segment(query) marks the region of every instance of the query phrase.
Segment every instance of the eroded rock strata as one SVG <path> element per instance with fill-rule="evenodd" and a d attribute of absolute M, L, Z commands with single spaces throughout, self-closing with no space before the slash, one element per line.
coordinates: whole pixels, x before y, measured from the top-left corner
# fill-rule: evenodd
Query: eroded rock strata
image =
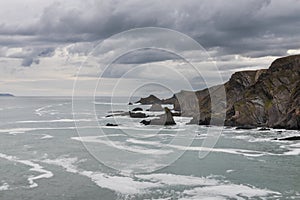
<path fill-rule="evenodd" d="M 277 128 L 295 129 L 300 130 L 300 55 L 296 55 L 276 59 L 268 69 L 249 71 L 243 71 L 234 73 L 231 77 L 229 81 L 222 85 L 215 86 L 208 89 L 197 91 L 182 91 L 173 95 L 171 98 L 161 100 L 153 95 L 142 99 L 138 102 L 142 104 L 173 104 L 175 111 L 180 111 L 182 116 L 194 117 L 190 123 L 207 125 L 210 124 L 233 126 L 250 126 L 255 127 L 259 126 Z M 214 112 L 211 111 L 211 97 L 214 97 Z M 224 101 L 224 94 L 226 97 L 226 101 Z"/>

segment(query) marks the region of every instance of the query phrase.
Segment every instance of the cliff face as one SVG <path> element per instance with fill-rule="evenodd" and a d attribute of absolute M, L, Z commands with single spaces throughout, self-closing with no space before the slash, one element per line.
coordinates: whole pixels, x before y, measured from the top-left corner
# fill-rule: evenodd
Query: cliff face
<path fill-rule="evenodd" d="M 173 104 L 175 110 L 180 110 L 183 116 L 189 116 L 193 117 L 192 123 L 201 124 L 220 124 L 225 123 L 225 125 L 234 126 L 252 125 L 253 126 L 266 126 L 275 128 L 300 129 L 300 55 L 295 55 L 282 58 L 275 60 L 268 69 L 252 71 L 243 71 L 234 73 L 228 82 L 223 85 L 225 89 L 225 94 L 224 94 L 221 86 L 215 86 L 211 88 L 195 92 L 183 91 L 179 92 L 169 99 L 161 100 L 161 103 Z M 211 112 L 211 96 L 213 96 L 216 103 L 216 108 L 217 112 Z M 223 102 L 224 96 L 226 94 L 226 102 Z M 223 120 L 226 113 L 225 121 L 221 122 L 223 117 Z M 147 98 L 142 100 L 147 102 Z"/>
<path fill-rule="evenodd" d="M 288 57 L 278 59 L 273 62 L 268 70 L 261 72 L 256 81 L 243 92 L 242 93 L 242 98 L 233 103 L 233 108 L 235 115 L 233 119 L 229 114 L 227 117 L 227 121 L 231 121 L 235 125 L 242 125 L 246 124 L 253 125 L 264 125 L 277 128 L 300 129 L 299 106 L 300 97 L 299 93 L 300 85 L 300 56 L 290 56 Z M 228 101 L 232 100 L 228 94 Z"/>

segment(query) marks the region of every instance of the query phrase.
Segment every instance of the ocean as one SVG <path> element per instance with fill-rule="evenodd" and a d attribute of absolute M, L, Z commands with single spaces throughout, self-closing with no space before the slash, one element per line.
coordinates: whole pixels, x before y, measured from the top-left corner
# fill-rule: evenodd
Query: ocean
<path fill-rule="evenodd" d="M 111 104 L 109 98 L 99 98 L 95 99 L 81 98 L 76 99 L 76 103 L 69 97 L 2 97 L 0 103 L 0 200 L 7 200 L 42 200 L 62 199 L 79 200 L 150 199 L 291 199 L 300 199 L 300 143 L 296 141 L 278 141 L 273 138 L 299 135 L 299 131 L 271 129 L 264 132 L 258 129 L 248 130 L 237 130 L 232 127 L 224 127 L 185 125 L 189 118 L 175 117 L 177 125 L 168 127 L 154 126 L 145 126 L 140 124 L 141 119 L 135 119 L 124 116 L 106 117 L 112 109 L 116 113 L 123 110 L 130 110 L 136 107 L 148 108 L 149 106 L 134 105 L 128 106 L 126 99 L 120 99 Z M 106 123 L 116 123 L 120 126 L 107 127 Z M 204 146 L 210 138 L 212 146 Z"/>

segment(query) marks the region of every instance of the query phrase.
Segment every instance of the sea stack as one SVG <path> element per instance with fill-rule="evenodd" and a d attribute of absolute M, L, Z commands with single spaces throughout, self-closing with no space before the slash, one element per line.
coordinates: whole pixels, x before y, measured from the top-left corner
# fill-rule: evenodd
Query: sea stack
<path fill-rule="evenodd" d="M 171 112 L 169 108 L 165 107 L 164 109 L 165 111 L 166 112 L 157 119 L 149 120 L 150 121 L 144 120 L 139 123 L 141 123 L 145 125 L 166 125 L 164 126 L 172 125 L 176 125 L 176 123 Z"/>

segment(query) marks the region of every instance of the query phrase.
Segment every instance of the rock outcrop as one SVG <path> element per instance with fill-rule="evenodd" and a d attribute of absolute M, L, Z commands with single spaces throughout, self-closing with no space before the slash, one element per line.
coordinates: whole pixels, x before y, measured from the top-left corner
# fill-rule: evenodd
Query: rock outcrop
<path fill-rule="evenodd" d="M 288 141 L 295 141 L 300 140 L 300 136 L 290 136 L 292 137 L 281 138 L 277 138 L 274 140 Z"/>
<path fill-rule="evenodd" d="M 131 110 L 135 112 L 136 111 L 143 111 L 143 109 L 139 107 L 137 107 Z"/>
<path fill-rule="evenodd" d="M 161 104 L 161 100 L 157 97 L 153 95 L 151 95 L 145 98 L 142 98 L 138 101 L 135 103 L 140 103 L 146 105 L 157 104 Z"/>
<path fill-rule="evenodd" d="M 180 111 L 183 116 L 193 117 L 191 123 L 203 125 L 214 124 L 218 125 L 224 124 L 228 126 L 248 126 L 255 127 L 259 126 L 277 128 L 295 129 L 300 130 L 300 55 L 296 55 L 276 59 L 268 69 L 249 71 L 243 71 L 234 73 L 231 77 L 229 81 L 224 84 L 199 91 L 182 91 L 167 99 L 160 100 L 150 95 L 148 98 L 142 99 L 138 102 L 143 103 L 146 99 L 149 100 L 147 104 L 151 104 L 149 102 L 165 104 L 173 104 L 175 110 Z M 218 112 L 212 112 L 211 101 L 212 95 L 217 103 L 215 107 Z M 225 89 L 225 95 L 221 90 Z M 226 94 L 226 102 L 223 101 Z"/>
<path fill-rule="evenodd" d="M 144 120 L 141 121 L 142 124 L 147 125 L 176 125 L 176 123 L 174 119 L 173 118 L 171 111 L 166 107 L 164 108 L 165 112 L 163 115 L 159 116 L 159 118 L 157 119 L 153 119 L 148 121 Z"/>
<path fill-rule="evenodd" d="M 133 112 L 129 111 L 129 116 L 132 118 L 146 118 L 149 116 L 145 114 L 146 113 L 138 112 Z"/>
<path fill-rule="evenodd" d="M 119 126 L 117 124 L 107 123 L 106 126 L 110 126 L 112 127 Z"/>

